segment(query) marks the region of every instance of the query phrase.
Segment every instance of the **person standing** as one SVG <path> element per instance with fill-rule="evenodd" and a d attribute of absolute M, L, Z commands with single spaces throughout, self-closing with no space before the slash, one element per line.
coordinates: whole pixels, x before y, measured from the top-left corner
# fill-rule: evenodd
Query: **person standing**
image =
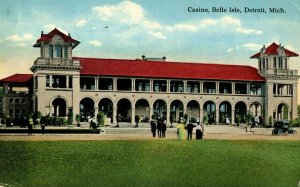
<path fill-rule="evenodd" d="M 196 126 L 196 139 L 202 139 L 203 135 L 203 133 L 201 125 L 200 124 Z"/>
<path fill-rule="evenodd" d="M 188 141 L 190 139 L 192 139 L 192 135 L 193 129 L 195 126 L 191 123 L 189 123 L 186 127 L 188 135 L 187 136 Z"/>
<path fill-rule="evenodd" d="M 156 133 L 156 128 L 157 130 L 156 126 L 156 122 L 154 120 L 150 120 L 152 121 L 150 122 L 152 135 L 155 139 Z"/>
<path fill-rule="evenodd" d="M 165 133 L 167 128 L 166 124 L 166 120 L 165 119 L 162 123 L 162 138 L 165 138 Z"/>
<path fill-rule="evenodd" d="M 33 119 L 31 115 L 29 118 L 29 119 L 28 123 L 29 121 L 28 128 L 28 135 L 32 135 L 33 127 L 34 123 L 33 125 Z"/>
<path fill-rule="evenodd" d="M 158 118 L 157 122 L 157 126 L 158 136 L 160 139 L 162 136 L 162 122 L 161 118 Z"/>

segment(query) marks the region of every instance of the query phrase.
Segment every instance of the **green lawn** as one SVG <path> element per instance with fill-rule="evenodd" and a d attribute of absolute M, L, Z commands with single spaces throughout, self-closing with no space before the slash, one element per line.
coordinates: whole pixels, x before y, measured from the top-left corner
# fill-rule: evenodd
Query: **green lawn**
<path fill-rule="evenodd" d="M 287 186 L 296 187 L 300 179 L 300 141 L 224 141 L 220 140 L 188 141 L 171 140 L 149 141 L 60 141 L 38 142 L 0 142 L 0 186 L 7 184 L 11 186 L 58 186 L 62 187 L 69 186 L 154 186 L 260 186 Z"/>

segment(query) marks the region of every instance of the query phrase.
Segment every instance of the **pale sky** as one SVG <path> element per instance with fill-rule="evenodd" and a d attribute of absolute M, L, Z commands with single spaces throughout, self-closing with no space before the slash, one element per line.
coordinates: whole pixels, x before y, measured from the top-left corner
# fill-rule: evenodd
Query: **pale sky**
<path fill-rule="evenodd" d="M 149 1 L 143 0 L 122 1 L 118 0 L 87 0 L 83 1 L 63 0 L 45 0 L 41 1 L 33 0 L 1 0 L 0 13 L 0 79 L 16 73 L 31 73 L 29 69 L 39 54 L 39 49 L 31 47 L 40 36 L 42 30 L 46 34 L 56 27 L 66 33 L 70 33 L 73 38 L 81 42 L 73 51 L 73 56 L 83 57 L 139 59 L 143 54 L 147 57 L 159 57 L 166 56 L 168 61 L 200 62 L 249 65 L 257 68 L 257 61 L 249 58 L 260 50 L 263 45 L 269 45 L 273 42 L 280 43 L 288 49 L 300 54 L 300 0 L 274 0 L 270 1 L 238 0 L 163 0 L 153 0 Z M 300 57 L 291 59 L 290 68 L 300 70 Z M 259 9 L 264 8 L 266 13 L 244 13 L 245 7 Z M 203 9 L 207 8 L 210 12 L 189 12 L 189 7 Z M 269 13 L 270 8 L 284 9 L 284 13 Z M 238 13 L 228 12 L 229 6 L 238 8 L 242 11 Z M 212 12 L 212 7 L 227 9 L 227 12 Z"/>

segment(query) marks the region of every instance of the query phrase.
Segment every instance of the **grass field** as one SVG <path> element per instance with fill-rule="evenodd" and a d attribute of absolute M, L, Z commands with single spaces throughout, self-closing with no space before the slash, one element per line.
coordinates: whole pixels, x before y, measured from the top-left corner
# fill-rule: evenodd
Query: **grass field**
<path fill-rule="evenodd" d="M 300 179 L 300 141 L 239 141 L 217 140 L 191 141 L 166 140 L 158 141 L 135 141 L 131 140 L 121 141 L 66 141 L 32 142 L 0 142 L 0 186 L 94 186 L 291 186 L 296 187 Z"/>

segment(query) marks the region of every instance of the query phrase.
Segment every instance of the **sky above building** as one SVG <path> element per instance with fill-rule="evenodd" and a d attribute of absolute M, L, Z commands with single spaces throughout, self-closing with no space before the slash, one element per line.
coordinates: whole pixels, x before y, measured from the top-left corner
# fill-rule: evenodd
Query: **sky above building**
<path fill-rule="evenodd" d="M 167 57 L 167 61 L 216 63 L 249 65 L 257 68 L 257 60 L 248 58 L 256 53 L 265 45 L 269 45 L 273 42 L 280 43 L 290 50 L 300 54 L 300 0 L 274 0 L 270 1 L 234 0 L 163 0 L 134 0 L 130 1 L 110 0 L 87 0 L 83 1 L 63 0 L 45 0 L 41 1 L 31 0 L 2 0 L 0 8 L 0 79 L 15 73 L 31 73 L 29 69 L 32 65 L 35 59 L 39 57 L 40 50 L 32 46 L 40 36 L 41 32 L 47 33 L 56 28 L 65 33 L 71 33 L 71 37 L 81 42 L 73 51 L 73 56 L 82 57 L 109 58 L 134 59 L 139 58 L 143 55 L 147 57 Z M 300 69 L 300 58 L 293 58 L 290 62 L 291 69 Z"/>

